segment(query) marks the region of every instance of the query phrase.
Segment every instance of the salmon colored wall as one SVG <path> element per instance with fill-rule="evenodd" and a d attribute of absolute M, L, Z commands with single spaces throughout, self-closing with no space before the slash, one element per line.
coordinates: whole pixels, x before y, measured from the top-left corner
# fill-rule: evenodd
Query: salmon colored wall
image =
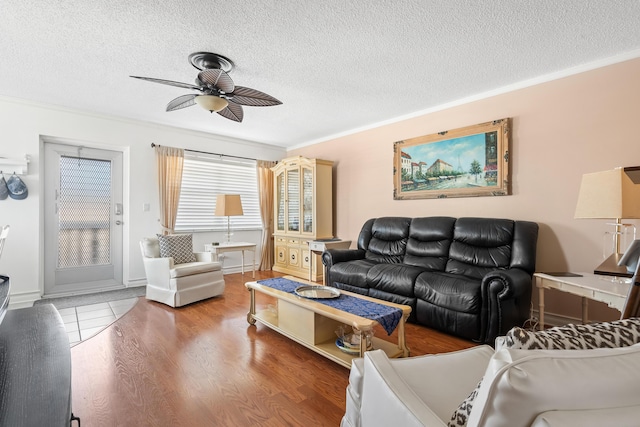
<path fill-rule="evenodd" d="M 590 271 L 602 261 L 603 233 L 608 229 L 605 220 L 573 219 L 582 174 L 627 166 L 640 166 L 640 58 L 624 62 L 544 83 L 328 141 L 288 151 L 287 155 L 300 155 L 334 161 L 335 230 L 338 237 L 355 241 L 362 225 L 369 218 L 384 216 L 429 216 L 433 215 L 495 217 L 535 221 L 540 225 L 537 258 L 537 271 Z M 488 197 L 411 200 L 393 200 L 393 142 L 507 117 L 512 118 L 511 159 L 512 196 Z M 546 291 L 546 313 L 580 318 L 581 298 L 553 291 Z M 590 319 L 610 320 L 618 317 L 620 313 L 594 301 L 590 306 Z M 537 310 L 537 293 L 533 292 L 534 303 Z M 640 220 L 630 221 L 640 228 Z"/>

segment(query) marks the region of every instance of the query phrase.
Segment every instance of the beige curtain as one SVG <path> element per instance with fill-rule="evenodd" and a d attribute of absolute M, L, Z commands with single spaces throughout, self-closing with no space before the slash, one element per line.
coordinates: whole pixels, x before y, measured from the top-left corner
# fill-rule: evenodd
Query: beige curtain
<path fill-rule="evenodd" d="M 162 146 L 156 146 L 157 177 L 158 181 L 160 210 L 160 221 L 163 234 L 172 234 L 174 230 L 178 207 L 181 187 L 184 156 L 184 149 Z"/>
<path fill-rule="evenodd" d="M 263 230 L 261 246 L 261 254 L 259 270 L 271 270 L 274 262 L 273 223 L 274 201 L 273 178 L 273 174 L 270 168 L 277 164 L 273 161 L 267 161 L 257 160 L 257 170 L 259 201 Z"/>

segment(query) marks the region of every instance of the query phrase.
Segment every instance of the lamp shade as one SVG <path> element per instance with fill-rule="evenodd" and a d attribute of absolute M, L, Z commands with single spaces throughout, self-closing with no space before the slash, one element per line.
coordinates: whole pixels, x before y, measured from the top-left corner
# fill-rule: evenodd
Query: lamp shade
<path fill-rule="evenodd" d="M 216 201 L 215 216 L 238 216 L 243 215 L 243 210 L 240 195 L 234 194 L 221 194 L 217 196 Z"/>
<path fill-rule="evenodd" d="M 200 95 L 195 97 L 195 102 L 199 105 L 205 109 L 209 111 L 214 112 L 220 111 L 227 107 L 228 103 L 226 99 L 213 95 Z"/>
<path fill-rule="evenodd" d="M 575 218 L 595 218 L 604 219 L 613 218 L 620 219 L 624 218 L 631 219 L 640 218 L 640 166 L 620 168 L 599 172 L 584 174 L 582 178 L 575 214 Z"/>

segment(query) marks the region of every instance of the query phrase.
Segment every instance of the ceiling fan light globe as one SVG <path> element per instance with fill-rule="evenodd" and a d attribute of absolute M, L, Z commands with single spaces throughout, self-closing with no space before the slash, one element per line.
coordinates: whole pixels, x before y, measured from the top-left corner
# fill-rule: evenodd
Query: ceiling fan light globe
<path fill-rule="evenodd" d="M 217 112 L 222 110 L 227 107 L 228 103 L 226 99 L 213 95 L 200 95 L 195 98 L 195 102 L 203 108 L 211 112 Z"/>

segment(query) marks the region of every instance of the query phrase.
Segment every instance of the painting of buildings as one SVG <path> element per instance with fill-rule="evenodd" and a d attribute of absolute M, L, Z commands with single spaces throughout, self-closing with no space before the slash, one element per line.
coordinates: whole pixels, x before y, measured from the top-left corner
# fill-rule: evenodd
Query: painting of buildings
<path fill-rule="evenodd" d="M 508 133 L 505 119 L 470 127 L 467 134 L 466 128 L 408 140 L 396 142 L 395 150 L 399 152 L 400 165 L 396 165 L 396 170 L 400 169 L 400 176 L 394 176 L 394 198 L 405 198 L 454 197 L 485 195 L 505 195 L 507 191 L 505 186 L 509 180 L 499 180 L 500 175 L 507 172 Z M 502 132 L 496 126 L 503 127 Z"/>

